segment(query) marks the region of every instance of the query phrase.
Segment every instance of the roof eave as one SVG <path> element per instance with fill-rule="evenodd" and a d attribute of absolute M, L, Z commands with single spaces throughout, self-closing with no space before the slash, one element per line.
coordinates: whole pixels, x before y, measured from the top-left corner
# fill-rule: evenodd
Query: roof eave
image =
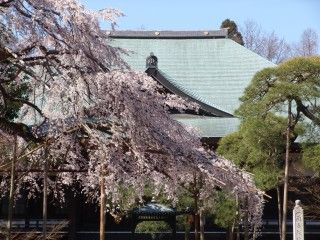
<path fill-rule="evenodd" d="M 208 114 L 205 115 L 212 115 L 216 117 L 227 117 L 231 118 L 235 117 L 235 116 L 227 112 L 214 107 L 207 104 L 195 98 L 189 94 L 178 87 L 171 83 L 171 81 L 161 74 L 157 68 L 147 68 L 145 72 L 154 79 L 160 84 L 168 90 L 174 94 L 176 94 L 181 97 L 186 98 L 191 101 L 196 103 L 201 107 L 199 108 Z"/>

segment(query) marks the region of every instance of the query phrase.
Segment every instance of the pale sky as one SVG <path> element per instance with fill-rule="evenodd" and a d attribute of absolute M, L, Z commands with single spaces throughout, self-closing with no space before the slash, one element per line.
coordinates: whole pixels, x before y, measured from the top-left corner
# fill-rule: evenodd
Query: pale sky
<path fill-rule="evenodd" d="M 121 10 L 126 16 L 119 19 L 118 24 L 118 29 L 123 30 L 137 30 L 141 29 L 150 30 L 211 30 L 218 29 L 222 21 L 227 18 L 234 20 L 238 25 L 242 25 L 246 20 L 252 20 L 261 25 L 262 29 L 268 32 L 274 31 L 279 37 L 283 37 L 290 43 L 299 41 L 302 32 L 307 28 L 315 29 L 320 38 L 320 0 L 150 0 L 79 0 L 91 9 L 114 8 Z"/>

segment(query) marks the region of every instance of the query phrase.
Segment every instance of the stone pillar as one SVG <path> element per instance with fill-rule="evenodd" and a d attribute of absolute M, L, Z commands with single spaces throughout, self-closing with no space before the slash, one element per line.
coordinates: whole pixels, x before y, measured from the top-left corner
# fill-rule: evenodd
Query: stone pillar
<path fill-rule="evenodd" d="M 301 204 L 300 200 L 296 200 L 295 202 L 295 206 L 293 212 L 293 240 L 304 240 L 304 219 L 303 210 L 300 204 Z"/>

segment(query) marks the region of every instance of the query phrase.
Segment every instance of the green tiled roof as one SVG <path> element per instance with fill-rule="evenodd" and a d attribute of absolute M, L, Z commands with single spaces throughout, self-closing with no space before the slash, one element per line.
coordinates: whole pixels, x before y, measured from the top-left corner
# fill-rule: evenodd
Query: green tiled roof
<path fill-rule="evenodd" d="M 158 70 L 166 79 L 167 80 L 177 88 L 182 91 L 188 96 L 200 102 L 210 106 L 211 107 L 215 108 L 219 109 L 218 108 L 214 103 L 210 102 L 193 92 L 188 89 L 185 88 L 182 84 L 177 82 L 171 77 L 167 74 L 160 70 Z M 229 115 L 232 116 L 232 114 Z"/>
<path fill-rule="evenodd" d="M 274 64 L 256 54 L 242 46 L 229 39 L 161 39 L 115 38 L 111 44 L 132 51 L 129 56 L 124 56 L 124 58 L 134 70 L 145 71 L 145 62 L 151 51 L 158 59 L 158 68 L 183 88 L 197 96 L 205 102 L 210 104 L 214 107 L 232 114 L 239 105 L 239 98 L 255 73 L 263 68 L 276 66 Z M 223 136 L 224 134 L 222 130 L 223 120 L 191 119 L 185 119 L 181 122 L 193 124 L 202 129 L 204 129 L 204 133 Z M 233 126 L 225 126 L 225 133 L 235 130 L 237 125 L 235 119 L 230 122 Z"/>
<path fill-rule="evenodd" d="M 226 135 L 236 131 L 239 125 L 240 121 L 238 118 L 223 118 L 217 117 L 197 116 L 193 116 L 186 114 L 176 114 L 172 115 L 175 120 L 177 120 L 186 126 L 191 127 L 201 136 L 204 137 L 222 137 Z"/>

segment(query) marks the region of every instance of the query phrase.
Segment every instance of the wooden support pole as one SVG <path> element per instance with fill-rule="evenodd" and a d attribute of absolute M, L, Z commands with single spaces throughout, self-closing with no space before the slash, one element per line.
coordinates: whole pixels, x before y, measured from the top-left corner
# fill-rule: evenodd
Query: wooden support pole
<path fill-rule="evenodd" d="M 199 240 L 199 236 L 200 238 L 199 233 L 199 215 L 197 211 L 194 216 L 194 229 L 195 227 L 194 232 L 195 236 L 195 240 Z"/>
<path fill-rule="evenodd" d="M 288 119 L 286 135 L 286 147 L 285 160 L 284 187 L 283 192 L 284 190 L 283 197 L 283 206 L 282 223 L 281 240 L 286 240 L 286 232 L 287 216 L 287 212 L 288 192 L 288 184 L 289 164 L 289 157 L 290 147 L 291 119 L 291 100 L 289 100 L 288 103 Z"/>
<path fill-rule="evenodd" d="M 105 240 L 105 227 L 106 209 L 106 201 L 105 184 L 105 180 L 103 174 L 101 174 L 100 181 L 100 238 L 98 239 L 103 240 Z"/>
<path fill-rule="evenodd" d="M 185 220 L 185 235 L 184 240 L 189 240 L 190 230 L 190 216 L 188 215 L 186 215 Z"/>
<path fill-rule="evenodd" d="M 198 199 L 199 195 L 198 192 L 197 177 L 195 173 L 194 174 L 194 186 L 193 190 L 194 204 L 195 208 L 194 219 L 194 228 L 195 240 L 199 240 L 200 237 L 199 232 L 199 206 Z"/>
<path fill-rule="evenodd" d="M 245 197 L 244 202 L 245 200 L 244 207 L 245 209 L 244 214 L 245 212 L 244 217 L 244 240 L 249 240 L 249 233 L 248 218 L 248 197 Z"/>
<path fill-rule="evenodd" d="M 11 236 L 12 222 L 13 215 L 14 197 L 14 193 L 15 189 L 14 185 L 15 175 L 15 166 L 17 158 L 17 137 L 15 134 L 14 139 L 14 144 L 13 155 L 11 164 L 11 168 L 10 187 L 9 199 L 8 218 L 7 227 L 8 229 L 7 240 L 11 240 Z"/>
<path fill-rule="evenodd" d="M 200 224 L 199 222 L 200 228 L 200 240 L 205 240 L 204 233 L 204 226 L 205 222 L 203 221 L 205 221 L 203 213 L 203 210 L 200 209 L 199 212 L 199 218 Z"/>
<path fill-rule="evenodd" d="M 48 167 L 47 152 L 47 148 L 45 148 L 44 157 L 44 168 L 43 177 L 44 181 L 43 188 L 43 239 L 46 240 L 47 238 L 47 205 L 48 187 Z"/>
<path fill-rule="evenodd" d="M 282 214 L 281 209 L 282 211 L 281 206 L 281 190 L 279 184 L 277 187 L 277 194 L 278 210 L 278 220 L 279 236 L 280 240 L 281 240 L 282 234 L 281 235 L 282 229 Z"/>
<path fill-rule="evenodd" d="M 240 240 L 240 223 L 241 219 L 240 208 L 239 198 L 237 194 L 236 197 L 236 202 L 237 210 L 236 219 L 237 231 L 236 236 L 236 240 Z"/>

